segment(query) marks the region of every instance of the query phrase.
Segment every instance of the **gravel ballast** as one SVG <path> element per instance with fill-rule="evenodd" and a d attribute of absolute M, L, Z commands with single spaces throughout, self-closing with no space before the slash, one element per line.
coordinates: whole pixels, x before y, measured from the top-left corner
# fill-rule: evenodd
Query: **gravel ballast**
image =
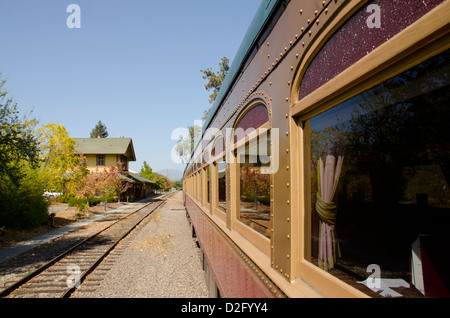
<path fill-rule="evenodd" d="M 105 270 L 100 266 L 98 271 L 89 276 L 84 284 L 74 293 L 71 297 L 108 298 L 203 298 L 208 296 L 201 260 L 200 252 L 192 238 L 190 226 L 184 209 L 181 192 L 178 192 L 168 200 L 164 206 L 156 210 L 152 215 L 150 220 L 141 226 L 123 243 L 122 250 L 116 256 L 113 252 L 110 260 L 105 259 Z"/>

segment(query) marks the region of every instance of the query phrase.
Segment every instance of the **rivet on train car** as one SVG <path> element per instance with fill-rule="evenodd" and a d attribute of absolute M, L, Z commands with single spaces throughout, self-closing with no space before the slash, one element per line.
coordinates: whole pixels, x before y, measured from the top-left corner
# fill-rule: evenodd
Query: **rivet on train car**
<path fill-rule="evenodd" d="M 270 46 L 270 42 L 267 42 L 267 46 Z"/>
<path fill-rule="evenodd" d="M 284 116 L 287 118 L 290 116 L 287 114 Z"/>
<path fill-rule="evenodd" d="M 286 132 L 286 136 L 290 135 L 289 134 L 289 132 Z"/>
<path fill-rule="evenodd" d="M 303 12 L 302 8 L 301 10 L 300 8 L 300 14 L 304 13 Z"/>
<path fill-rule="evenodd" d="M 288 255 L 287 253 L 287 259 L 291 258 L 290 257 L 289 253 Z"/>
<path fill-rule="evenodd" d="M 289 80 L 287 84 L 288 84 L 289 87 L 291 84 L 291 82 Z"/>
<path fill-rule="evenodd" d="M 294 66 L 291 66 L 291 70 L 295 69 L 294 68 Z"/>
<path fill-rule="evenodd" d="M 280 273 L 283 273 L 283 269 L 281 267 L 280 269 Z"/>
<path fill-rule="evenodd" d="M 319 22 L 319 18 L 316 22 L 317 26 L 318 25 L 320 21 Z"/>
<path fill-rule="evenodd" d="M 275 265 L 275 268 L 278 269 L 278 265 Z"/>
<path fill-rule="evenodd" d="M 290 203 L 290 201 L 288 199 L 287 202 L 288 206 Z"/>
<path fill-rule="evenodd" d="M 328 8 L 325 9 L 325 14 L 329 13 L 328 12 Z"/>
<path fill-rule="evenodd" d="M 315 13 L 316 16 L 318 14 L 318 10 L 315 10 L 314 14 Z"/>
<path fill-rule="evenodd" d="M 298 60 L 299 55 L 297 52 L 296 57 Z"/>
<path fill-rule="evenodd" d="M 299 38 L 298 37 L 298 34 L 295 34 L 295 39 Z"/>
<path fill-rule="evenodd" d="M 322 6 L 325 6 L 326 2 L 324 1 L 322 1 Z"/>
<path fill-rule="evenodd" d="M 286 102 L 290 101 L 289 100 L 288 96 L 287 98 L 286 96 Z"/>
<path fill-rule="evenodd" d="M 283 55 L 282 51 L 280 54 L 280 57 L 284 56 Z"/>
<path fill-rule="evenodd" d="M 289 149 L 286 149 L 286 152 L 289 153 Z"/>
<path fill-rule="evenodd" d="M 286 51 L 289 49 L 286 47 L 283 49 Z M 292 42 L 291 40 L 291 44 L 292 46 Z"/>
<path fill-rule="evenodd" d="M 271 85 L 272 85 L 272 82 L 268 83 Z"/>
<path fill-rule="evenodd" d="M 267 57 L 270 58 L 270 54 L 269 53 Z"/>
<path fill-rule="evenodd" d="M 303 26 L 301 29 L 302 34 L 304 32 L 305 28 Z"/>
<path fill-rule="evenodd" d="M 273 188 L 273 185 L 271 185 L 271 188 Z"/>
<path fill-rule="evenodd" d="M 288 224 L 290 222 L 290 218 L 288 216 L 287 220 Z"/>
<path fill-rule="evenodd" d="M 287 238 L 288 239 L 290 239 L 290 235 L 288 233 Z"/>
<path fill-rule="evenodd" d="M 275 63 L 272 63 L 272 67 L 276 66 L 275 65 Z"/>
<path fill-rule="evenodd" d="M 309 19 L 308 18 L 307 23 L 310 24 L 311 20 Z"/>
<path fill-rule="evenodd" d="M 275 61 L 278 62 L 279 61 L 277 57 Z"/>
<path fill-rule="evenodd" d="M 310 31 L 308 33 L 310 37 L 312 35 L 312 31 Z"/>
<path fill-rule="evenodd" d="M 302 46 L 305 46 L 305 42 L 302 42 Z"/>
<path fill-rule="evenodd" d="M 265 78 L 263 77 L 265 76 L 261 76 L 261 79 Z"/>
<path fill-rule="evenodd" d="M 287 187 L 290 187 L 290 183 L 287 183 Z"/>

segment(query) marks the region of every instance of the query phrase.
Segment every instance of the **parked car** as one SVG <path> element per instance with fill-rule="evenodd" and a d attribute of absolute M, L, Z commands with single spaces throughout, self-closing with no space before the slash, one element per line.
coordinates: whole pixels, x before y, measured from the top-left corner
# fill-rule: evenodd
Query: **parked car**
<path fill-rule="evenodd" d="M 57 193 L 55 189 L 51 190 L 53 191 L 47 191 L 49 190 L 45 189 L 43 195 L 45 197 L 50 200 L 51 199 L 53 199 L 63 194 L 63 193 L 58 192 Z"/>

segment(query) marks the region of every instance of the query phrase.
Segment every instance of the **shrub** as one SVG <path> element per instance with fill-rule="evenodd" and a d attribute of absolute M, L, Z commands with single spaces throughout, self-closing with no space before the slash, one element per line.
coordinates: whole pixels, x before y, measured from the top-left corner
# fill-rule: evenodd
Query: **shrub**
<path fill-rule="evenodd" d="M 7 175 L 1 175 L 0 180 L 0 227 L 19 229 L 29 228 L 38 226 L 48 221 L 48 208 L 49 204 L 43 196 L 43 188 L 44 188 L 40 174 L 41 172 L 39 168 L 33 169 L 26 163 L 17 164 L 20 168 L 22 176 L 17 179 L 12 179 Z"/>

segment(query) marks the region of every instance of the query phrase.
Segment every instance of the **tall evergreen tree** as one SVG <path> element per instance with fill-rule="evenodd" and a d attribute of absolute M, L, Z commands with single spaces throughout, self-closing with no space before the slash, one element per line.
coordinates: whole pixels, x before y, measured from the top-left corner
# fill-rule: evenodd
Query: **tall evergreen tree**
<path fill-rule="evenodd" d="M 108 134 L 106 126 L 100 121 L 99 121 L 90 134 L 90 138 L 107 138 L 109 134 Z"/>

